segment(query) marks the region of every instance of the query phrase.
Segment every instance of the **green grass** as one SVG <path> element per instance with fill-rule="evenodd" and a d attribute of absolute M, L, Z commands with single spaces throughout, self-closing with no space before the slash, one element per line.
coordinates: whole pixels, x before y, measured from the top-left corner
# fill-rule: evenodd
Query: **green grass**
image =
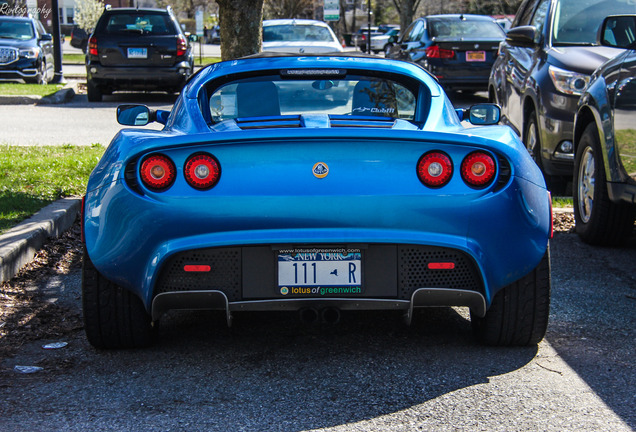
<path fill-rule="evenodd" d="M 67 54 L 63 54 L 63 64 L 76 64 L 81 65 L 85 64 L 85 59 L 83 54 Z M 218 62 L 222 60 L 218 57 L 205 57 L 205 56 L 200 59 L 195 49 L 194 58 L 194 62 L 196 66 L 206 65 Z"/>
<path fill-rule="evenodd" d="M 45 96 L 50 95 L 58 91 L 64 87 L 64 84 L 50 84 L 46 85 L 34 84 L 10 83 L 0 83 L 0 95 L 17 96 L 30 95 Z"/>
<path fill-rule="evenodd" d="M 553 208 L 564 208 L 573 207 L 573 201 L 572 197 L 560 196 L 553 196 L 552 199 L 552 204 Z"/>
<path fill-rule="evenodd" d="M 97 144 L 92 146 L 16 146 L 0 145 L 0 234 L 32 215 L 43 207 L 62 197 L 79 196 L 84 194 L 89 175 L 106 149 L 102 146 Z"/>

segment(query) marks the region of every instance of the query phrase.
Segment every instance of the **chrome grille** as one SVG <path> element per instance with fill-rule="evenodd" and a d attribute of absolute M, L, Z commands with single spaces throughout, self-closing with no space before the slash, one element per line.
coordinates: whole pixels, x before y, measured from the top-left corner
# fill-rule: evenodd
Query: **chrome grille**
<path fill-rule="evenodd" d="M 18 50 L 14 48 L 2 47 L 0 47 L 0 65 L 5 65 L 13 62 L 17 60 L 18 58 Z"/>

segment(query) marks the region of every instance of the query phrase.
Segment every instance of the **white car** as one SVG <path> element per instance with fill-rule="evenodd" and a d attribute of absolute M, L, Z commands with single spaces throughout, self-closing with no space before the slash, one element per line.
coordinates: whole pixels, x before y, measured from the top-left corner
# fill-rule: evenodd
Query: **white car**
<path fill-rule="evenodd" d="M 383 34 L 377 35 L 371 35 L 371 50 L 375 53 L 383 52 L 387 54 L 393 44 L 397 42 L 400 34 L 400 28 L 394 28 Z"/>
<path fill-rule="evenodd" d="M 320 21 L 300 19 L 275 19 L 263 21 L 263 39 L 262 50 L 265 51 L 291 53 L 320 53 L 343 52 L 343 47 L 332 30 L 326 23 Z"/>

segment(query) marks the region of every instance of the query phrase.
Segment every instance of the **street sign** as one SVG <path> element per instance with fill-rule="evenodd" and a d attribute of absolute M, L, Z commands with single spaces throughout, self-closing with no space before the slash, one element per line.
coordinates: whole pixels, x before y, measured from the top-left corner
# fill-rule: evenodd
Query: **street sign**
<path fill-rule="evenodd" d="M 324 0 L 324 9 L 323 7 L 324 15 L 324 21 L 338 21 L 340 18 L 340 8 L 338 0 Z"/>

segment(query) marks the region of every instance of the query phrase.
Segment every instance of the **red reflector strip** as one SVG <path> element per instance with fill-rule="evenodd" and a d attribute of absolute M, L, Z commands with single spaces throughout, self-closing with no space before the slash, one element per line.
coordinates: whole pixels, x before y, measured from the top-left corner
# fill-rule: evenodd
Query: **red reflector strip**
<path fill-rule="evenodd" d="M 434 262 L 436 263 L 430 262 L 432 263 L 428 263 L 428 269 L 435 270 L 450 270 L 455 268 L 455 263 L 451 262 Z"/>
<path fill-rule="evenodd" d="M 189 272 L 207 272 L 211 271 L 211 266 L 207 265 L 185 265 L 184 267 L 184 271 Z"/>

